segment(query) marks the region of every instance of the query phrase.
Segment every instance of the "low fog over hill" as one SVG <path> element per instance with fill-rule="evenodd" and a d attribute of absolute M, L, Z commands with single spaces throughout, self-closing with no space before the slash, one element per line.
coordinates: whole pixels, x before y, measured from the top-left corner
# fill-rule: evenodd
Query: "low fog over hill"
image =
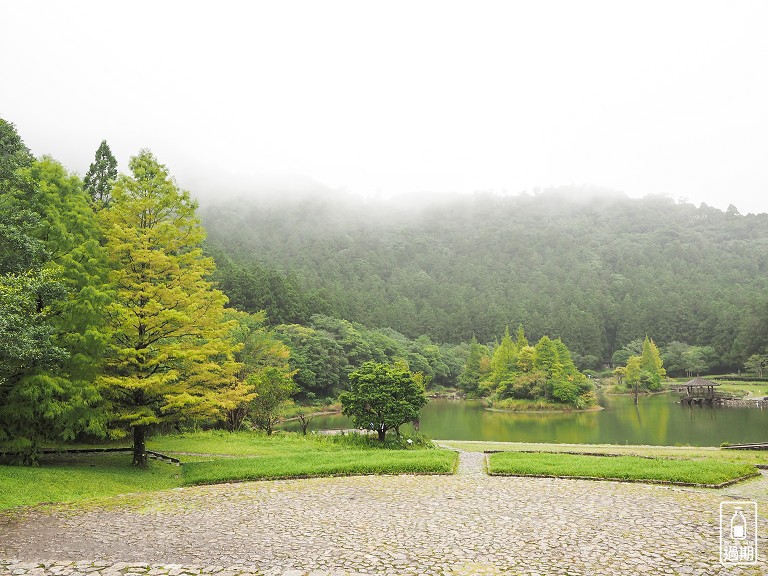
<path fill-rule="evenodd" d="M 376 327 L 391 327 L 413 338 L 423 333 L 440 342 L 460 342 L 474 335 L 489 342 L 503 333 L 505 326 L 523 323 L 533 338 L 546 334 L 560 337 L 579 354 L 605 359 L 625 343 L 650 333 L 661 345 L 673 341 L 713 346 L 725 363 L 734 365 L 768 342 L 762 312 L 768 308 L 768 215 L 740 215 L 734 207 L 726 211 L 655 196 L 635 200 L 613 191 L 561 188 L 508 197 L 488 192 L 415 202 L 315 192 L 293 196 L 250 198 L 203 206 L 202 216 L 209 233 L 208 247 L 217 258 L 219 280 L 236 305 L 249 298 L 249 306 L 266 308 L 275 321 L 286 321 L 286 302 L 266 301 L 259 281 L 234 289 L 236 275 L 258 271 L 253 278 L 279 278 L 290 287 L 292 321 L 303 321 L 318 311 Z"/>

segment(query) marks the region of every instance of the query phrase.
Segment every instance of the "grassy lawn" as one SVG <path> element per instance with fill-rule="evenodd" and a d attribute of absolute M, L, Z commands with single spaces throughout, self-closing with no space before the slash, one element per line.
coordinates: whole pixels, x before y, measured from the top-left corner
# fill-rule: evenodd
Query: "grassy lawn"
<path fill-rule="evenodd" d="M 206 432 L 193 432 L 175 435 L 157 436 L 150 438 L 147 443 L 148 449 L 167 454 L 179 455 L 183 461 L 188 461 L 183 456 L 196 454 L 211 455 L 257 456 L 304 454 L 308 451 L 332 452 L 362 447 L 355 437 L 347 436 L 341 438 L 310 435 L 305 437 L 295 433 L 276 433 L 269 437 L 260 433 L 243 432 L 231 433 L 223 431 L 210 431 Z"/>
<path fill-rule="evenodd" d="M 130 466 L 131 454 L 88 454 L 84 455 L 45 458 L 39 467 L 29 467 L 0 465 L 0 510 L 16 506 L 26 506 L 47 502 L 65 502 L 137 492 L 149 492 L 177 487 L 182 484 L 182 468 L 152 461 L 147 470 L 139 470 Z"/>
<path fill-rule="evenodd" d="M 714 389 L 719 393 L 727 393 L 739 397 L 747 398 L 752 397 L 760 397 L 768 395 L 768 381 L 745 381 L 722 379 L 719 377 L 714 377 L 704 376 L 704 378 L 710 379 L 720 385 Z M 691 378 L 676 378 L 669 386 L 676 388 L 688 381 Z"/>
<path fill-rule="evenodd" d="M 451 474 L 455 468 L 457 457 L 456 452 L 419 447 L 406 449 L 388 449 L 361 437 L 304 437 L 293 434 L 280 434 L 269 437 L 253 433 L 232 434 L 214 431 L 150 438 L 148 449 L 178 456 L 184 465 L 180 467 L 150 460 L 148 470 L 139 470 L 131 467 L 131 453 L 61 455 L 44 455 L 38 468 L 0 465 L 0 509 L 50 502 L 64 502 L 106 497 L 127 493 L 156 491 L 185 485 L 261 479 L 364 474 Z"/>
<path fill-rule="evenodd" d="M 491 474 L 597 478 L 630 481 L 651 481 L 703 485 L 716 485 L 743 477 L 757 475 L 757 470 L 753 465 L 712 459 L 686 460 L 632 456 L 593 456 L 568 454 L 509 452 L 489 454 L 489 470 Z"/>
<path fill-rule="evenodd" d="M 184 466 L 185 474 L 185 484 L 206 484 L 235 481 L 277 478 L 385 474 L 452 474 L 456 461 L 456 453 L 443 450 L 345 450 L 335 453 L 330 459 L 328 452 L 307 452 L 300 457 L 284 456 L 269 456 L 233 459 L 222 459 L 190 463 Z"/>
<path fill-rule="evenodd" d="M 751 397 L 758 397 L 768 395 L 768 387 L 765 382 L 754 382 L 756 383 L 738 382 L 720 381 L 721 385 L 715 389 L 719 392 L 729 393 L 746 398 Z"/>
<path fill-rule="evenodd" d="M 149 445 L 154 449 L 167 454 L 174 453 L 184 460 L 184 453 L 199 454 L 249 456 L 245 458 L 214 458 L 198 456 L 187 457 L 185 467 L 185 484 L 198 484 L 260 479 L 364 474 L 451 474 L 456 464 L 457 456 L 453 451 L 418 448 L 408 449 L 387 449 L 401 447 L 393 437 L 383 446 L 375 438 L 356 435 L 338 436 L 302 436 L 295 434 L 277 434 L 270 437 L 249 433 L 206 432 L 159 437 Z"/>
<path fill-rule="evenodd" d="M 756 465 L 768 466 L 768 451 L 750 450 L 725 450 L 715 447 L 667 446 L 596 444 L 558 444 L 534 443 L 461 441 L 439 441 L 440 445 L 456 449 L 472 452 L 495 451 L 515 451 L 528 452 L 532 451 L 589 454 L 631 455 L 698 460 L 713 460 Z"/>

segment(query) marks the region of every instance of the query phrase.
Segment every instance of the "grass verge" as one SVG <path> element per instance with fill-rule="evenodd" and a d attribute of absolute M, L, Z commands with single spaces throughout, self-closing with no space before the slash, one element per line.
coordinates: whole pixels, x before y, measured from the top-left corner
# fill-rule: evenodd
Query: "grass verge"
<path fill-rule="evenodd" d="M 494 475 L 509 475 L 588 478 L 643 482 L 656 482 L 713 487 L 748 477 L 758 475 L 757 469 L 753 465 L 719 460 L 691 460 L 629 456 L 614 456 L 614 457 L 557 453 L 548 453 L 503 452 L 490 454 L 488 460 L 489 472 Z"/>
<path fill-rule="evenodd" d="M 622 455 L 699 460 L 708 459 L 753 465 L 768 468 L 768 450 L 724 450 L 718 447 L 671 446 L 630 445 L 608 444 L 574 444 L 562 443 L 556 444 L 516 442 L 470 441 L 460 441 L 447 440 L 439 442 L 442 446 L 472 452 L 497 451 L 511 452 L 515 451 L 526 452 L 554 452 L 573 453 L 587 455 L 599 454 Z"/>
<path fill-rule="evenodd" d="M 185 464 L 185 484 L 203 484 L 250 480 L 328 476 L 385 474 L 450 474 L 454 469 L 457 457 L 456 453 L 443 450 L 344 450 L 336 452 L 331 459 L 327 452 L 306 453 L 299 458 L 280 456 L 269 456 L 233 459 L 221 459 Z"/>

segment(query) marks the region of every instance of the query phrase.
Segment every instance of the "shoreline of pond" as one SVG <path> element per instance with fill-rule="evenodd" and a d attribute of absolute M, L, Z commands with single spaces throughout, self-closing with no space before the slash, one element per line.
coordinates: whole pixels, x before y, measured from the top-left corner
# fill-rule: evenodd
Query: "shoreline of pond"
<path fill-rule="evenodd" d="M 581 409 L 570 408 L 556 409 L 542 409 L 538 410 L 534 409 L 524 409 L 516 410 L 512 409 L 496 408 L 485 406 L 484 409 L 491 412 L 495 412 L 517 414 L 559 414 L 582 413 L 597 412 L 605 409 L 605 407 L 598 404 L 589 408 Z"/>
<path fill-rule="evenodd" d="M 522 441 L 589 444 L 598 443 L 666 445 L 718 446 L 724 442 L 735 444 L 765 441 L 765 431 L 768 424 L 768 409 L 759 410 L 753 407 L 683 407 L 673 402 L 678 394 L 661 393 L 641 396 L 637 406 L 630 395 L 598 395 L 600 409 L 560 411 L 501 411 L 486 409 L 481 400 L 471 399 L 460 401 L 448 399 L 433 399 L 422 409 L 418 432 L 428 437 L 456 440 L 468 440 Z M 348 429 L 353 427 L 350 419 L 338 414 L 314 418 L 309 429 Z M 405 435 L 417 432 L 408 424 L 400 429 Z M 299 430 L 297 422 L 286 422 L 285 427 L 290 430 Z"/>
<path fill-rule="evenodd" d="M 583 413 L 596 412 L 606 408 L 598 404 L 588 408 L 580 409 L 568 407 L 547 409 L 537 409 L 533 408 L 515 409 L 495 408 L 485 404 L 486 400 L 482 398 L 472 398 L 448 396 L 431 396 L 428 401 L 437 400 L 447 400 L 459 402 L 479 402 L 483 404 L 484 409 L 491 412 L 528 414 L 532 413 L 541 414 Z M 333 409 L 304 414 L 306 418 L 312 418 L 318 416 L 330 416 L 343 414 L 341 409 Z M 292 416 L 282 420 L 282 422 L 293 422 L 301 420 L 298 416 Z"/>
<path fill-rule="evenodd" d="M 342 409 L 335 409 L 333 410 L 328 410 L 316 412 L 308 413 L 303 416 L 306 418 L 312 418 L 318 416 L 326 416 L 342 414 Z M 300 416 L 291 416 L 282 420 L 282 422 L 296 422 L 300 420 Z"/>

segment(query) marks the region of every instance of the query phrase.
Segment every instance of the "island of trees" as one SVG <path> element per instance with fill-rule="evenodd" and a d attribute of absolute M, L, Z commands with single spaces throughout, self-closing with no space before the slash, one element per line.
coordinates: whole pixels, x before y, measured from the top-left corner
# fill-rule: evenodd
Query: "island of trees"
<path fill-rule="evenodd" d="M 553 340 L 544 335 L 533 347 L 527 340 L 523 327 L 519 326 L 514 341 L 507 329 L 501 341 L 491 349 L 478 343 L 476 337 L 472 340 L 464 370 L 460 377 L 460 385 L 470 395 L 489 397 L 492 404 L 500 408 L 539 408 L 557 406 L 565 406 L 582 409 L 595 405 L 594 387 L 585 375 L 578 371 L 572 360 L 570 351 L 560 339 Z"/>

